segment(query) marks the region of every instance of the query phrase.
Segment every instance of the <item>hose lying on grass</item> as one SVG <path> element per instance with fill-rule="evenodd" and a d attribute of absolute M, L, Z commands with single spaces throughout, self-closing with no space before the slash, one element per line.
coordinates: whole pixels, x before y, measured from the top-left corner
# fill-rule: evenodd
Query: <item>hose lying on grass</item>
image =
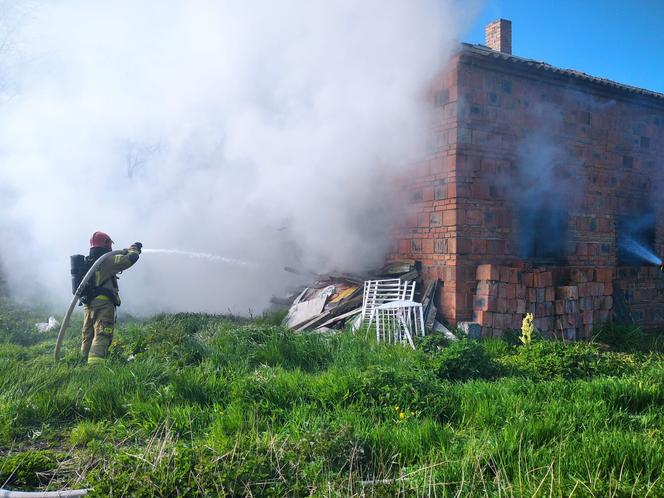
<path fill-rule="evenodd" d="M 51 492 L 39 491 L 34 492 L 14 491 L 0 489 L 0 498 L 70 498 L 84 496 L 88 493 L 88 489 L 74 490 L 50 491 Z"/>
<path fill-rule="evenodd" d="M 71 315 L 88 281 L 103 262 L 110 257 L 121 254 L 125 254 L 123 250 L 116 250 L 104 254 L 97 259 L 85 275 L 82 280 L 75 293 L 67 311 L 63 319 L 58 335 L 55 348 L 54 356 L 56 361 L 58 361 L 60 356 L 60 351 L 65 332 L 68 326 Z M 4 498 L 1 494 L 0 498 Z"/>

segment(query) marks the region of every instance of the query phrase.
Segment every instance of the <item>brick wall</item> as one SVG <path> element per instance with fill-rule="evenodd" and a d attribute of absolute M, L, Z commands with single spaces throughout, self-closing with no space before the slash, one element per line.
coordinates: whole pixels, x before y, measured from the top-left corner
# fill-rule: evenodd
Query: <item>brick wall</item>
<path fill-rule="evenodd" d="M 457 271 L 458 212 L 456 185 L 456 162 L 458 82 L 456 69 L 442 73 L 433 83 L 429 91 L 433 114 L 433 124 L 428 157 L 414 167 L 403 180 L 406 202 L 405 215 L 395 234 L 396 243 L 391 255 L 393 259 L 410 258 L 422 261 L 424 280 L 440 279 L 444 284 L 439 294 L 440 300 L 438 307 L 441 313 L 454 319 L 458 309 L 456 289 Z M 458 66 L 458 58 L 452 61 L 451 68 Z"/>
<path fill-rule="evenodd" d="M 611 296 L 612 287 L 627 293 L 627 303 L 644 326 L 664 326 L 664 301 L 656 280 L 661 277 L 646 266 L 618 272 L 616 227 L 621 216 L 653 212 L 657 219 L 655 251 L 664 254 L 662 176 L 660 169 L 664 164 L 664 106 L 651 99 L 563 77 L 550 72 L 523 67 L 515 63 L 462 51 L 446 74 L 440 76 L 433 85 L 431 94 L 436 116 L 430 155 L 403 183 L 409 195 L 407 223 L 397 231 L 398 248 L 391 256 L 422 260 L 425 279 L 440 278 L 444 283 L 439 310 L 450 323 L 485 316 L 482 312 L 517 315 L 508 318 L 491 316 L 491 329 L 500 330 L 516 324 L 524 306 L 518 300 L 510 303 L 508 312 L 475 307 L 478 290 L 491 280 L 478 279 L 478 266 L 487 264 L 532 271 L 543 264 L 562 279 L 553 285 L 546 300 L 525 298 L 527 310 L 535 306 L 536 317 L 546 330 L 554 332 L 557 319 L 573 320 L 556 312 L 556 287 L 563 287 L 571 268 L 593 273 L 589 282 L 571 282 L 577 284 L 604 284 L 589 291 L 583 285 L 577 301 L 580 322 L 562 328 L 575 330 L 574 336 L 587 336 L 588 326 L 606 320 L 608 300 L 585 299 Z M 535 220 L 532 229 L 527 227 L 523 214 L 543 200 L 563 214 L 566 224 L 563 261 L 538 261 L 520 254 L 524 234 L 547 238 L 544 220 Z M 604 276 L 610 273 L 612 281 L 592 280 L 597 273 Z"/>
<path fill-rule="evenodd" d="M 503 19 L 499 19 L 488 24 L 485 28 L 485 44 L 492 49 L 501 52 L 511 54 L 512 52 L 512 30 L 511 21 Z"/>

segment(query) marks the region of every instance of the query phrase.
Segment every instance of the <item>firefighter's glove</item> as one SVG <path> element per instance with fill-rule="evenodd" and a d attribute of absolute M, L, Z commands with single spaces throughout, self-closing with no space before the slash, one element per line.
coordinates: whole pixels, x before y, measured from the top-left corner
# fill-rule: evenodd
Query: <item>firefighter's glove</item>
<path fill-rule="evenodd" d="M 139 254 L 141 253 L 142 247 L 142 243 L 138 242 L 134 242 L 130 248 L 131 249 L 132 249 Z"/>

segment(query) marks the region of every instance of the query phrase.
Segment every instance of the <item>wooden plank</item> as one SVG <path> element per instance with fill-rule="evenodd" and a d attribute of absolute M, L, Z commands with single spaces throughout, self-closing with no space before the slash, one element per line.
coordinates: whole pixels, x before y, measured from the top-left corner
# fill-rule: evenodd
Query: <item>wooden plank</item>
<path fill-rule="evenodd" d="M 314 329 L 329 319 L 334 318 L 354 309 L 359 308 L 361 309 L 362 303 L 362 297 L 358 295 L 358 297 L 345 301 L 338 306 L 323 313 L 298 327 L 297 330 L 309 330 Z"/>
<path fill-rule="evenodd" d="M 291 328 L 296 328 L 318 316 L 322 312 L 327 300 L 327 296 L 316 297 L 310 300 L 300 302 L 291 308 L 287 322 L 287 326 Z"/>
<path fill-rule="evenodd" d="M 316 328 L 319 329 L 331 325 L 349 317 L 359 314 L 362 310 L 361 307 L 344 314 L 334 317 L 325 322 Z"/>

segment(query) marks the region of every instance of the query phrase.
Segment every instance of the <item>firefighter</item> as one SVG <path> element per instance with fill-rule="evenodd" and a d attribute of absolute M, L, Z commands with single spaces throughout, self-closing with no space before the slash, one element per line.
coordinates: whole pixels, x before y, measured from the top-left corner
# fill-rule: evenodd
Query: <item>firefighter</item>
<path fill-rule="evenodd" d="M 119 254 L 109 258 L 103 262 L 92 277 L 89 289 L 85 297 L 81 352 L 83 357 L 89 365 L 103 363 L 106 359 L 113 336 L 116 314 L 116 309 L 120 304 L 117 274 L 134 265 L 139 258 L 142 247 L 141 242 L 136 242 L 124 250 L 124 254 Z M 90 239 L 90 249 L 89 258 L 94 261 L 104 254 L 111 251 L 113 242 L 109 236 L 102 232 L 95 232 Z"/>

